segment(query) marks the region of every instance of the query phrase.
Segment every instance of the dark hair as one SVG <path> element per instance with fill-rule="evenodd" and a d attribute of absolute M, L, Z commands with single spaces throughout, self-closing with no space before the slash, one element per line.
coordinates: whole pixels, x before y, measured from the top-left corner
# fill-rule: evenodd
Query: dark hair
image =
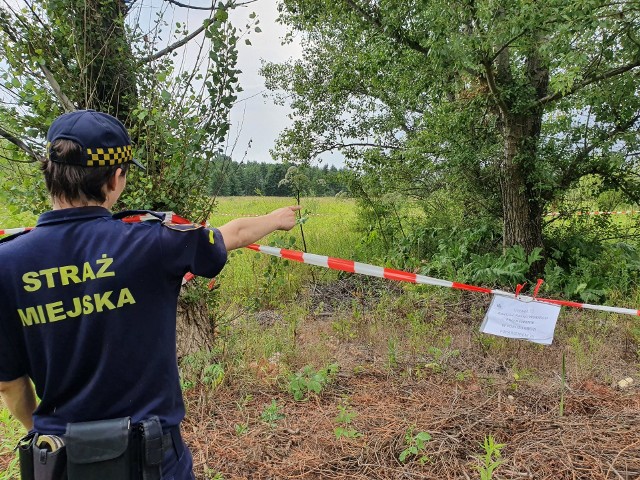
<path fill-rule="evenodd" d="M 89 202 L 103 203 L 106 199 L 104 187 L 120 167 L 125 174 L 130 164 L 123 164 L 114 166 L 96 167 L 89 167 L 64 163 L 65 159 L 69 159 L 80 156 L 82 152 L 80 145 L 70 140 L 61 139 L 54 141 L 50 148 L 55 152 L 55 157 L 60 161 L 54 162 L 48 159 L 43 162 L 41 166 L 47 189 L 52 197 L 63 199 L 69 202 L 79 202 L 86 206 Z"/>

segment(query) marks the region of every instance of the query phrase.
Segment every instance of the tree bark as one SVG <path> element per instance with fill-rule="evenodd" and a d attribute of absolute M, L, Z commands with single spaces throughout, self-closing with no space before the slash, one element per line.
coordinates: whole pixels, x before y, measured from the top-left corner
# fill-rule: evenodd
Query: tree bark
<path fill-rule="evenodd" d="M 76 22 L 76 36 L 80 53 L 80 84 L 84 86 L 84 98 L 78 100 L 81 108 L 91 108 L 112 114 L 127 123 L 130 112 L 137 104 L 137 86 L 135 72 L 135 62 L 129 41 L 126 36 L 124 21 L 127 9 L 123 0 L 88 0 L 79 4 L 79 10 L 75 12 Z"/>
<path fill-rule="evenodd" d="M 516 245 L 521 245 L 528 254 L 537 247 L 543 248 L 542 235 L 542 214 L 543 208 L 541 201 L 537 199 L 528 180 L 535 165 L 536 152 L 535 147 L 539 138 L 539 129 L 535 126 L 542 118 L 515 116 L 511 116 L 506 119 L 504 130 L 504 157 L 500 170 L 500 177 L 503 211 L 503 249 Z"/>
<path fill-rule="evenodd" d="M 549 71 L 534 45 L 526 58 L 524 74 L 533 93 L 529 110 L 505 104 L 501 109 L 504 138 L 504 156 L 500 171 L 500 177 L 503 212 L 503 249 L 520 244 L 528 255 L 536 248 L 543 248 L 542 219 L 545 205 L 536 185 L 540 182 L 537 171 L 537 150 L 540 140 L 544 106 L 536 102 L 547 94 L 549 79 Z M 499 76 L 502 81 L 508 80 L 513 89 L 515 84 L 510 72 L 511 66 L 508 59 L 508 53 L 506 49 L 498 58 Z M 532 266 L 532 274 L 539 274 L 545 265 L 539 262 Z"/>

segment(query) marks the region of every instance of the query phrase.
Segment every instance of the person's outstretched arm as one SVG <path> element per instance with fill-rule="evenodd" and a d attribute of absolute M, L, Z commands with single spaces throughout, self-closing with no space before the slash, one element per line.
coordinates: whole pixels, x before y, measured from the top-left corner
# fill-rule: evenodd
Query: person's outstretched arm
<path fill-rule="evenodd" d="M 218 229 L 222 235 L 227 252 L 228 251 L 247 246 L 255 242 L 266 235 L 277 230 L 290 230 L 296 225 L 296 216 L 295 212 L 301 209 L 301 206 L 297 206 L 284 207 L 276 210 L 266 215 L 256 217 L 235 219 L 222 226 Z"/>
<path fill-rule="evenodd" d="M 33 419 L 32 415 L 36 407 L 36 399 L 34 390 L 29 377 L 24 376 L 15 380 L 4 382 L 0 382 L 0 396 L 6 405 L 10 413 L 21 422 L 24 427 L 28 430 L 33 429 Z"/>

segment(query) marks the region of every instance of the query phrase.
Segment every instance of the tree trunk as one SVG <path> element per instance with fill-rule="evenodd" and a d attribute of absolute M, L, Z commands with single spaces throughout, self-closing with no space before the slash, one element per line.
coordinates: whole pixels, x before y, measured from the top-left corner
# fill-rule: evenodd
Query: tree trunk
<path fill-rule="evenodd" d="M 122 0 L 88 0 L 79 4 L 76 13 L 76 35 L 78 42 L 80 69 L 80 84 L 84 86 L 84 98 L 78 99 L 79 108 L 91 108 L 112 114 L 126 124 L 130 113 L 138 102 L 136 85 L 135 64 L 130 44 L 126 36 L 125 27 L 126 6 Z"/>
<path fill-rule="evenodd" d="M 543 248 L 542 235 L 542 215 L 543 207 L 533 191 L 528 180 L 535 167 L 536 149 L 539 133 L 534 125 L 538 119 L 520 116 L 507 119 L 505 126 L 505 144 L 504 157 L 500 171 L 500 175 L 503 210 L 503 249 L 520 244 L 528 254 L 537 247 Z"/>
<path fill-rule="evenodd" d="M 189 283 L 182 287 L 181 293 L 178 301 L 177 320 L 177 353 L 179 358 L 196 353 L 197 351 L 209 349 L 212 347 L 215 334 L 215 323 L 213 318 L 209 315 L 209 311 L 207 305 L 202 296 L 194 295 L 185 295 L 188 291 L 197 287 L 195 284 Z"/>
<path fill-rule="evenodd" d="M 504 156 L 500 171 L 500 177 L 503 212 L 503 249 L 520 244 L 528 255 L 536 248 L 543 248 L 542 227 L 542 217 L 545 206 L 538 187 L 540 181 L 537 169 L 537 148 L 540 140 L 544 110 L 541 106 L 525 111 L 515 112 L 516 108 L 522 109 L 522 106 L 509 105 L 502 113 L 504 140 Z M 531 97 L 531 102 L 534 106 L 537 100 L 547 94 L 549 79 L 549 70 L 534 46 L 527 56 L 525 64 L 525 74 L 529 85 L 534 93 Z M 516 83 L 509 73 L 511 67 L 508 63 L 508 52 L 504 52 L 499 59 L 499 71 L 501 80 L 510 80 L 512 84 Z M 540 273 L 544 265 L 540 262 L 532 266 L 532 273 Z M 500 68 L 509 70 L 501 73 Z"/>

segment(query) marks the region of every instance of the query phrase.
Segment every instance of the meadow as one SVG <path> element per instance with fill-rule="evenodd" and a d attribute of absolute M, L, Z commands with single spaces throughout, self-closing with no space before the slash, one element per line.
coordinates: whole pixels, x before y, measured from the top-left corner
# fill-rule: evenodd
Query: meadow
<path fill-rule="evenodd" d="M 210 348 L 180 359 L 183 391 L 188 408 L 183 433 L 193 451 L 196 478 L 210 480 L 251 479 L 393 479 L 408 478 L 443 479 L 640 479 L 640 337 L 637 317 L 568 309 L 562 310 L 551 347 L 478 333 L 490 299 L 484 294 L 392 282 L 338 272 L 279 259 L 245 249 L 232 254 L 214 289 L 206 294 L 217 332 Z M 308 252 L 378 264 L 358 227 L 354 201 L 348 199 L 312 198 L 303 200 L 302 225 Z M 288 198 L 222 197 L 209 222 L 216 227 L 235 217 L 259 215 L 292 203 Z M 18 478 L 12 449 L 21 431 L 5 410 L 0 410 L 0 479 Z M 289 233 L 274 233 L 259 243 L 303 250 L 302 232 L 298 226 Z M 0 209 L 0 228 L 23 226 L 32 218 L 13 218 Z M 639 298 L 620 298 L 620 306 L 633 307 Z M 207 291 L 206 282 L 198 281 L 193 288 Z"/>

